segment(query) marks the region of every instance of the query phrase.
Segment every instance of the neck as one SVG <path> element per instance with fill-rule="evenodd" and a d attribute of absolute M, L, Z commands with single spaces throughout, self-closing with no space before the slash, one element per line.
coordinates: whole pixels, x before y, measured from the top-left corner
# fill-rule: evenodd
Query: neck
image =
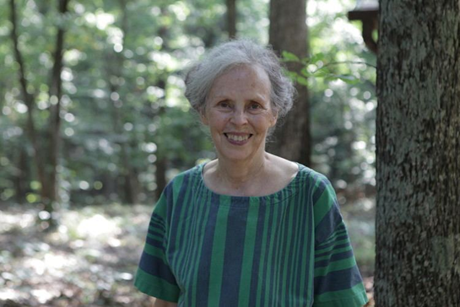
<path fill-rule="evenodd" d="M 248 161 L 230 161 L 223 159 L 218 159 L 217 164 L 217 175 L 220 181 L 232 189 L 244 189 L 248 182 L 253 182 L 263 174 L 266 168 L 269 158 L 269 154 L 264 151 L 259 158 L 255 159 L 255 157 Z"/>

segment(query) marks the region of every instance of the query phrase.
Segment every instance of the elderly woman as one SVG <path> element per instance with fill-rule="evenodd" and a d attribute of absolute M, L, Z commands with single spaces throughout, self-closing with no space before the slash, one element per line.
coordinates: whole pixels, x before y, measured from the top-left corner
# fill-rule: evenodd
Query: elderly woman
<path fill-rule="evenodd" d="M 284 75 L 279 60 L 273 51 L 248 41 L 233 41 L 221 45 L 212 50 L 206 58 L 191 69 L 186 78 L 186 96 L 195 110 L 199 113 L 202 123 L 208 127 L 217 153 L 217 159 L 197 166 L 175 177 L 164 190 L 153 211 L 145 245 L 134 284 L 141 291 L 156 298 L 155 306 L 213 307 L 292 306 L 352 307 L 365 305 L 367 298 L 332 186 L 327 178 L 307 167 L 265 152 L 266 139 L 278 121 L 292 107 L 293 85 Z"/>

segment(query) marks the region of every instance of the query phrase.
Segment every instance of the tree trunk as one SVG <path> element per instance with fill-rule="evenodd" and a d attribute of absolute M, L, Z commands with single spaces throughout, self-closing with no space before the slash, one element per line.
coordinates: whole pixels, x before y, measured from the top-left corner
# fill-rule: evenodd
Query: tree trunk
<path fill-rule="evenodd" d="M 268 145 L 268 150 L 273 153 L 293 161 L 297 161 L 306 165 L 311 165 L 310 159 L 311 153 L 310 128 L 308 93 L 307 87 L 297 84 L 296 88 L 299 94 L 294 102 L 294 108 L 278 126 L 274 134 L 274 141 Z M 306 14 L 306 0 L 292 0 L 288 2 L 281 0 L 270 0 L 270 17 L 269 42 L 280 55 L 282 51 L 289 51 L 301 58 L 307 57 L 307 37 Z M 299 73 L 302 68 L 301 63 L 288 63 L 288 69 Z"/>
<path fill-rule="evenodd" d="M 27 153 L 24 146 L 20 146 L 19 151 L 16 158 L 17 158 L 16 164 L 17 166 L 17 171 L 15 174 L 14 179 L 15 199 L 18 204 L 25 203 L 26 199 L 26 194 L 28 190 L 27 184 L 29 181 L 29 169 L 28 158 Z"/>
<path fill-rule="evenodd" d="M 26 78 L 26 70 L 25 65 L 19 45 L 18 39 L 19 35 L 17 30 L 18 26 L 16 7 L 15 0 L 10 0 L 10 20 L 12 24 L 11 37 L 13 44 L 14 55 L 19 68 L 19 81 L 22 94 L 25 103 L 27 107 L 27 122 L 26 127 L 27 135 L 32 145 L 34 162 L 37 169 L 37 174 L 39 182 L 41 183 L 42 189 L 46 189 L 48 185 L 47 182 L 47 178 L 45 174 L 45 167 L 42 162 L 43 160 L 38 140 L 38 134 L 34 120 L 35 106 L 35 98 L 33 94 L 28 91 L 28 81 Z"/>
<path fill-rule="evenodd" d="M 157 155 L 158 159 L 155 163 L 156 168 L 155 175 L 156 180 L 157 188 L 155 192 L 157 199 L 159 199 L 168 182 L 167 183 L 167 178 L 166 174 L 167 170 L 167 165 L 168 153 L 166 149 L 161 145 L 157 143 L 158 147 L 157 148 Z M 167 75 L 163 75 L 158 81 L 157 86 L 164 91 L 165 95 L 162 100 L 167 101 L 167 88 L 166 90 L 167 82 Z M 166 110 L 163 105 L 158 108 L 157 116 L 160 117 L 164 114 Z M 157 132 L 157 136 L 161 138 L 165 138 L 164 127 L 161 127 Z"/>
<path fill-rule="evenodd" d="M 34 157 L 38 178 L 41 184 L 41 201 L 45 210 L 52 214 L 53 210 L 53 204 L 57 198 L 56 181 L 57 175 L 56 170 L 58 163 L 58 158 L 60 139 L 60 102 L 62 94 L 61 83 L 61 75 L 63 64 L 64 41 L 65 31 L 62 25 L 58 26 L 55 49 L 53 58 L 54 62 L 51 74 L 50 85 L 50 119 L 48 129 L 49 138 L 48 143 L 49 147 L 43 146 L 39 146 L 38 133 L 34 120 L 35 106 L 35 98 L 33 94 L 28 91 L 28 82 L 26 78 L 26 71 L 24 61 L 18 44 L 17 21 L 16 8 L 14 0 L 10 0 L 10 18 L 12 25 L 11 38 L 13 43 L 15 58 L 19 65 L 19 79 L 23 96 L 28 109 L 27 120 L 27 131 L 34 150 Z M 69 0 L 60 0 L 58 10 L 62 18 L 66 12 Z M 52 217 L 49 221 L 50 226 L 56 226 Z"/>
<path fill-rule="evenodd" d="M 236 28 L 236 0 L 226 0 L 227 12 L 227 25 L 229 38 L 232 39 L 236 38 L 237 29 Z"/>
<path fill-rule="evenodd" d="M 425 0 L 418 1 L 406 0 L 381 0 L 380 5 L 378 72 L 377 84 L 379 101 L 377 111 L 377 197 L 375 297 L 377 306 L 460 306 L 460 74 L 460 7 L 458 1 L 450 0 L 441 3 Z"/>
<path fill-rule="evenodd" d="M 46 173 L 48 181 L 46 188 L 42 189 L 42 200 L 45 205 L 45 210 L 51 213 L 53 210 L 53 204 L 58 198 L 57 172 L 58 160 L 60 150 L 61 138 L 60 132 L 61 128 L 61 120 L 60 113 L 61 109 L 62 87 L 62 80 L 61 75 L 63 67 L 64 41 L 65 30 L 63 26 L 59 25 L 57 33 L 54 54 L 54 63 L 52 69 L 49 94 L 51 102 L 50 110 L 49 135 L 49 145 L 47 158 L 48 158 Z M 59 0 L 59 12 L 62 18 L 66 14 L 69 0 Z"/>
<path fill-rule="evenodd" d="M 121 53 L 112 54 L 107 57 L 107 68 L 109 79 L 108 83 L 110 84 L 111 99 L 113 103 L 113 114 L 112 119 L 114 130 L 120 137 L 118 144 L 120 145 L 120 164 L 121 164 L 124 186 L 122 190 L 124 191 L 124 201 L 130 204 L 134 204 L 138 203 L 138 198 L 139 194 L 137 173 L 132 164 L 130 159 L 129 144 L 129 137 L 123 137 L 123 119 L 119 109 L 122 108 L 123 104 L 120 93 L 120 85 L 119 81 L 123 76 L 122 68 L 123 66 L 123 57 Z M 128 34 L 128 18 L 126 4 L 126 0 L 119 0 L 120 10 L 122 11 L 121 22 L 121 29 L 123 33 L 123 47 L 126 48 L 126 42 Z"/>
<path fill-rule="evenodd" d="M 167 157 L 165 156 L 156 161 L 156 172 L 155 172 L 157 188 L 155 191 L 156 198 L 157 200 L 160 198 L 161 194 L 166 186 L 168 182 L 167 181 L 166 173 L 167 169 Z"/>
<path fill-rule="evenodd" d="M 119 162 L 121 166 L 121 173 L 123 177 L 123 185 L 124 197 L 123 201 L 130 204 L 136 204 L 138 201 L 137 180 L 137 176 L 131 164 L 130 158 L 130 154 L 128 150 L 129 142 L 129 137 L 123 135 L 123 121 L 119 109 L 123 107 L 123 102 L 118 98 L 119 86 L 116 82 L 111 82 L 111 80 L 117 80 L 121 78 L 121 74 L 113 74 L 109 73 L 109 78 L 111 98 L 113 103 L 112 118 L 113 129 L 118 136 L 118 140 L 117 142 L 120 147 L 120 151 Z M 116 62 L 118 68 L 122 65 L 121 61 L 111 61 L 108 55 L 108 64 Z M 115 76 L 117 78 L 111 78 Z"/>

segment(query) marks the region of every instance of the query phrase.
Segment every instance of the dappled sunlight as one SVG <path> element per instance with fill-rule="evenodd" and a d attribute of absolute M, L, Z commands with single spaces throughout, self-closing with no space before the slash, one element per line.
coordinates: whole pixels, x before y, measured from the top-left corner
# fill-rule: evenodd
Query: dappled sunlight
<path fill-rule="evenodd" d="M 22 299 L 26 299 L 27 295 L 26 294 L 16 290 L 7 288 L 1 288 L 0 286 L 0 300 L 7 300 L 18 301 Z"/>
<path fill-rule="evenodd" d="M 46 303 L 48 301 L 54 297 L 58 297 L 60 294 L 60 292 L 54 289 L 33 289 L 31 292 L 32 295 L 42 304 Z"/>
<path fill-rule="evenodd" d="M 85 237 L 89 239 L 98 239 L 107 238 L 111 236 L 120 234 L 121 230 L 114 222 L 109 220 L 105 217 L 97 213 L 95 216 L 82 220 L 79 224 L 77 228 L 77 232 L 79 236 Z"/>
<path fill-rule="evenodd" d="M 17 205 L 5 209 L 0 216 L 0 244 L 4 247 L 0 252 L 0 300 L 8 300 L 33 306 L 80 306 L 92 304 L 110 306 L 120 305 L 147 306 L 148 300 L 131 286 L 145 238 L 145 234 L 152 208 L 151 206 L 125 206 L 114 204 L 104 207 L 88 206 L 84 208 L 71 210 L 63 209 L 58 212 L 60 224 L 53 232 L 41 232 L 34 222 L 41 211 L 37 208 L 33 209 L 29 206 Z"/>

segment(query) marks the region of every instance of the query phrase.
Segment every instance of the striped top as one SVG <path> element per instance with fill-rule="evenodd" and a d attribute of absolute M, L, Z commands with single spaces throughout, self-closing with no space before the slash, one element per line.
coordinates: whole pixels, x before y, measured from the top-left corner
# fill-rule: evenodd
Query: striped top
<path fill-rule="evenodd" d="M 202 174 L 204 163 L 176 176 L 165 189 L 152 214 L 145 245 L 135 279 L 135 286 L 144 293 L 168 301 L 177 302 L 179 307 L 258 307 L 287 306 L 350 307 L 365 305 L 367 298 L 332 186 L 326 177 L 300 164 L 296 177 L 283 189 L 271 195 L 259 197 L 239 197 L 216 194 L 205 186 Z"/>

